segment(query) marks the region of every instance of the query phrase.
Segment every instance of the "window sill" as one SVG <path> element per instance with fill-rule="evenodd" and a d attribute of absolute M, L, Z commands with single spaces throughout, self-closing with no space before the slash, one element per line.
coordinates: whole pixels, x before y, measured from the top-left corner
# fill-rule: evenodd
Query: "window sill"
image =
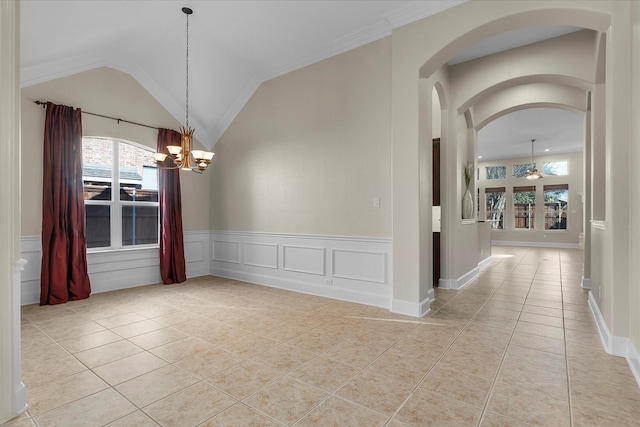
<path fill-rule="evenodd" d="M 87 255 L 96 254 L 111 254 L 133 252 L 137 252 L 145 250 L 150 250 L 159 249 L 159 245 L 147 245 L 143 246 L 142 245 L 138 246 L 121 248 L 97 248 L 87 249 Z"/>

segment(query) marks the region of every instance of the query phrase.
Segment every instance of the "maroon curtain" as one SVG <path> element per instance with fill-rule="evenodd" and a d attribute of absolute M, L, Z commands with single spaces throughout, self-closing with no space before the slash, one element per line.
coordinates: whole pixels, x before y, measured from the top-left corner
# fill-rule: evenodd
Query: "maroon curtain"
<path fill-rule="evenodd" d="M 185 282 L 186 274 L 182 220 L 181 195 L 179 169 L 159 169 L 159 176 L 160 233 L 160 270 L 162 281 L 166 284 Z M 166 146 L 171 145 L 181 145 L 181 134 L 172 130 L 160 128 L 158 132 L 157 147 L 158 152 L 168 153 Z M 169 166 L 171 162 L 169 157 L 166 161 Z"/>
<path fill-rule="evenodd" d="M 87 267 L 85 231 L 85 212 L 83 196 L 82 163 L 82 126 L 80 109 L 47 103 L 44 136 L 43 188 L 41 287 L 40 305 L 58 304 L 90 297 L 91 290 Z"/>

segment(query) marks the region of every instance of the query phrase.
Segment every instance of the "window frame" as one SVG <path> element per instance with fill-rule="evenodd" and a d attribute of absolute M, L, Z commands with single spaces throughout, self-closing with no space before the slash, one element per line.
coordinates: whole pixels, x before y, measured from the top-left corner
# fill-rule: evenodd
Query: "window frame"
<path fill-rule="evenodd" d="M 110 143 L 112 147 L 111 160 L 111 200 L 84 200 L 84 205 L 104 206 L 108 206 L 110 214 L 110 246 L 104 246 L 87 248 L 87 253 L 110 252 L 116 251 L 159 248 L 160 236 L 160 202 L 159 204 L 160 193 L 158 188 L 158 202 L 142 201 L 135 201 L 121 200 L 120 193 L 121 188 L 120 165 L 120 144 L 125 143 L 152 153 L 155 151 L 144 145 L 123 139 L 112 137 L 83 136 L 83 149 L 84 147 L 84 139 L 102 140 L 106 143 Z M 158 212 L 157 232 L 156 243 L 129 245 L 123 245 L 122 232 L 123 234 L 123 206 L 145 206 L 156 207 Z M 83 172 L 83 189 L 85 178 Z M 125 184 L 127 180 L 123 180 Z"/>
<path fill-rule="evenodd" d="M 512 189 L 512 196 L 513 200 L 512 202 L 513 214 L 512 216 L 514 221 L 513 226 L 513 230 L 518 231 L 536 231 L 536 218 L 537 196 L 537 189 L 535 185 L 533 186 L 514 186 Z M 518 212 L 516 208 L 516 198 L 516 193 L 533 193 L 534 202 L 532 207 L 530 203 L 526 213 L 525 211 L 526 217 L 521 217 L 517 216 Z M 528 227 L 517 227 L 518 222 L 518 218 L 524 218 L 528 219 Z"/>
<path fill-rule="evenodd" d="M 507 198 L 506 187 L 485 187 L 485 211 L 486 221 L 491 223 L 491 230 L 494 231 L 498 230 L 502 231 L 506 230 L 506 216 Z M 504 202 L 504 206 L 501 212 L 500 210 L 501 219 L 497 220 L 489 219 L 490 215 L 492 217 L 494 211 L 489 209 L 488 200 L 488 195 L 493 194 L 499 194 L 501 193 L 503 194 Z M 501 227 L 497 226 L 501 225 Z"/>
<path fill-rule="evenodd" d="M 542 172 L 544 176 L 568 176 L 570 175 L 569 170 L 569 161 L 567 160 L 554 160 L 552 161 L 547 161 L 543 162 L 543 167 Z M 565 164 L 566 169 L 566 173 L 562 173 L 556 174 L 550 173 L 548 169 L 552 169 L 546 165 L 555 164 L 559 164 L 557 163 L 561 163 Z"/>
<path fill-rule="evenodd" d="M 552 216 L 547 216 L 548 206 L 549 202 L 546 201 L 546 196 L 547 192 L 562 191 L 566 191 L 567 197 L 569 194 L 569 184 L 553 184 L 551 185 L 544 185 L 543 188 L 544 214 L 544 231 L 557 232 L 565 232 L 569 230 L 568 224 L 569 214 L 569 202 L 568 197 L 565 205 L 563 214 L 560 215 L 561 221 L 563 217 L 565 221 L 564 228 L 547 228 L 547 218 L 556 218 L 556 215 Z M 554 213 L 557 213 L 557 211 L 554 206 Z"/>
<path fill-rule="evenodd" d="M 496 166 L 485 166 L 485 179 L 488 180 L 503 180 L 507 178 L 507 167 L 503 165 L 500 165 Z M 494 170 L 500 170 L 504 172 L 504 176 L 494 177 L 492 175 L 489 170 L 491 169 Z M 503 174 L 498 174 L 501 175 Z"/>

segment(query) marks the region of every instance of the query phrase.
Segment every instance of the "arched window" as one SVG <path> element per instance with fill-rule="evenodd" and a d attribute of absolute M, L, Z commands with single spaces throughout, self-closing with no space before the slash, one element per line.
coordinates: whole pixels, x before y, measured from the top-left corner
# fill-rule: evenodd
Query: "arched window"
<path fill-rule="evenodd" d="M 154 150 L 129 142 L 111 138 L 93 137 L 83 137 L 83 175 L 86 218 L 86 234 L 87 248 L 103 248 L 118 249 L 127 247 L 157 245 L 159 232 L 158 175 L 156 165 L 153 156 Z"/>

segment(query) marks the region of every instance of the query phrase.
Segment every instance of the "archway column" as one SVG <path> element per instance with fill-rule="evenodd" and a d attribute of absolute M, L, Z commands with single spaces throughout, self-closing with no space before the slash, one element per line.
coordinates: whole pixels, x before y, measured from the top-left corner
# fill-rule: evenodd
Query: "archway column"
<path fill-rule="evenodd" d="M 630 196 L 637 191 L 631 191 L 630 180 L 635 167 L 631 162 L 631 129 L 635 119 L 630 115 L 631 95 L 629 89 L 636 76 L 631 76 L 631 27 L 629 23 L 629 13 L 630 3 L 616 4 L 616 13 L 612 15 L 612 30 L 607 32 L 605 100 L 605 118 L 606 122 L 605 145 L 605 223 L 603 251 L 607 256 L 602 273 L 602 297 L 599 306 L 610 333 L 614 336 L 629 337 L 629 323 L 630 319 L 629 306 L 630 274 L 631 264 L 638 261 L 630 259 L 631 249 L 631 225 Z M 616 349 L 609 349 L 615 353 Z"/>
<path fill-rule="evenodd" d="M 393 144 L 393 246 L 394 284 L 391 311 L 420 318 L 428 312 L 433 298 L 432 277 L 429 260 L 432 255 L 431 216 L 431 172 L 432 168 L 431 141 L 431 92 L 433 84 L 423 79 L 418 79 L 417 71 L 411 82 L 400 82 L 403 86 L 403 96 L 412 97 L 420 106 L 413 116 L 406 115 L 397 118 L 404 123 L 402 128 L 393 128 L 394 138 L 403 139 L 403 144 Z M 394 92 L 393 102 L 403 103 L 402 99 L 397 99 Z"/>
<path fill-rule="evenodd" d="M 0 94 L 0 156 L 3 160 L 3 166 L 0 170 L 0 245 L 0 393 L 0 422 L 3 422 L 26 410 L 26 391 L 20 379 L 20 272 L 25 261 L 19 259 L 20 251 L 20 140 L 19 33 L 19 1 L 2 1 L 0 5 Z"/>

